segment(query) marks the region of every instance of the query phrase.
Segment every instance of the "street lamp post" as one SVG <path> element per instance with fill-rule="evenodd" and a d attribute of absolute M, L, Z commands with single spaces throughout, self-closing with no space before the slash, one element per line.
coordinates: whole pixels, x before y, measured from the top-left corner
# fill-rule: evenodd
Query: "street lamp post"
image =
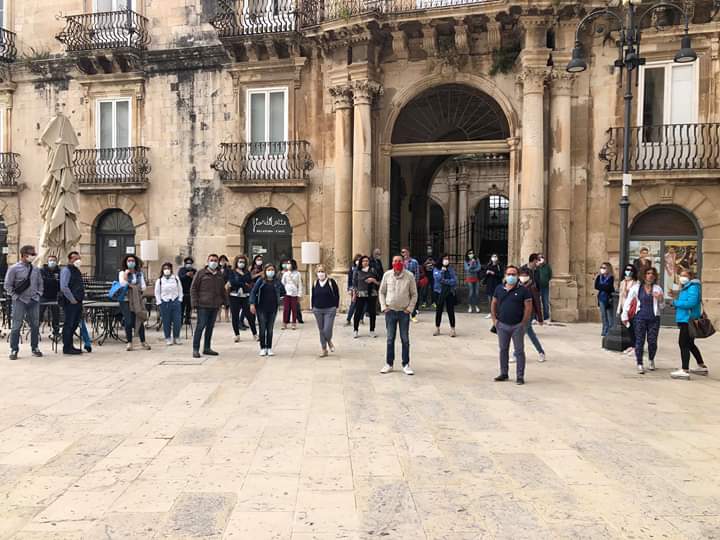
<path fill-rule="evenodd" d="M 616 9 L 600 8 L 585 16 L 579 23 L 576 30 L 575 41 L 571 59 L 566 69 L 570 73 L 584 72 L 587 68 L 579 35 L 584 26 L 595 19 L 604 18 L 616 21 L 619 25 L 618 58 L 613 65 L 621 69 L 621 73 L 627 71 L 625 84 L 624 105 L 623 154 L 622 158 L 623 170 L 622 191 L 619 204 L 620 214 L 619 255 L 619 268 L 622 273 L 628 261 L 629 201 L 629 191 L 631 180 L 629 160 L 631 119 L 633 94 L 633 75 L 645 61 L 640 55 L 641 26 L 646 18 L 656 11 L 663 9 L 671 9 L 680 13 L 684 21 L 684 34 L 681 40 L 681 48 L 673 59 L 677 63 L 691 63 L 697 59 L 697 54 L 692 48 L 689 33 L 689 19 L 686 11 L 681 7 L 671 2 L 660 1 L 653 4 L 638 15 L 636 8 L 637 0 L 622 0 L 622 5 Z M 629 343 L 629 335 L 617 316 L 615 324 L 603 341 L 603 347 L 610 350 L 623 351 Z M 625 277 L 621 274 L 620 279 Z"/>

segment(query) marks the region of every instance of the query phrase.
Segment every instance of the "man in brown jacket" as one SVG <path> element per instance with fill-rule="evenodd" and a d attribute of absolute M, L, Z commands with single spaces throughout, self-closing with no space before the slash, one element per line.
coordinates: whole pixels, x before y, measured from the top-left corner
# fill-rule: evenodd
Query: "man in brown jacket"
<path fill-rule="evenodd" d="M 211 342 L 215 321 L 219 310 L 226 300 L 225 282 L 222 273 L 218 267 L 220 262 L 217 254 L 211 254 L 208 258 L 206 267 L 197 272 L 191 284 L 190 292 L 192 305 L 197 311 L 197 326 L 193 338 L 193 358 L 200 358 L 200 345 L 201 337 L 204 331 L 204 343 L 203 354 L 217 357 L 218 353 L 211 349 Z"/>

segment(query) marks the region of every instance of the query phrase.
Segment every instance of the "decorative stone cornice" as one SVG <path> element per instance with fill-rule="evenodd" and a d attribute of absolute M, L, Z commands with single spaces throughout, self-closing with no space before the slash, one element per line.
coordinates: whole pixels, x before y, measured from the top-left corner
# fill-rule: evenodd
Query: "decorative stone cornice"
<path fill-rule="evenodd" d="M 355 105 L 368 104 L 372 104 L 375 98 L 381 96 L 384 91 L 382 85 L 376 81 L 368 80 L 357 80 L 351 82 Z"/>
<path fill-rule="evenodd" d="M 335 110 L 342 109 L 348 109 L 352 107 L 353 99 L 353 89 L 347 84 L 327 88 L 334 101 L 334 106 Z"/>

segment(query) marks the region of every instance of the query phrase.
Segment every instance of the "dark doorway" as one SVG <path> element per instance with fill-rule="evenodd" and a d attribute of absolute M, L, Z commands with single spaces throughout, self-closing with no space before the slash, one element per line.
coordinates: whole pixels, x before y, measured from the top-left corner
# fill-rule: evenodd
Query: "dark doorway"
<path fill-rule="evenodd" d="M 8 267 L 7 261 L 8 249 L 7 236 L 8 238 L 8 230 L 7 226 L 4 221 L 1 215 L 0 217 L 0 281 L 4 281 L 5 275 L 7 271 Z"/>
<path fill-rule="evenodd" d="M 279 264 L 284 260 L 292 258 L 292 229 L 287 215 L 281 213 L 275 208 L 263 208 L 256 211 L 249 219 L 245 228 L 245 242 L 248 255 L 251 259 L 258 255 L 262 255 L 265 263 Z"/>
<path fill-rule="evenodd" d="M 437 257 L 442 256 L 445 252 L 445 223 L 444 212 L 441 206 L 433 201 L 430 201 L 429 232 L 429 241 L 433 248 L 433 254 Z"/>
<path fill-rule="evenodd" d="M 507 265 L 508 247 L 509 201 L 504 195 L 491 195 L 480 201 L 476 209 L 475 222 L 476 253 L 482 264 L 487 264 L 492 254 L 497 254 L 502 264 Z"/>
<path fill-rule="evenodd" d="M 107 212 L 100 217 L 96 229 L 96 261 L 95 278 L 110 281 L 117 279 L 118 272 L 123 258 L 127 253 L 135 253 L 135 228 L 130 216 L 118 209 L 114 209 Z"/>
<path fill-rule="evenodd" d="M 399 163 L 392 159 L 391 164 L 390 222 L 390 249 L 389 258 L 400 253 L 403 241 L 401 237 L 402 209 L 402 202 L 405 195 L 403 180 L 401 176 Z"/>

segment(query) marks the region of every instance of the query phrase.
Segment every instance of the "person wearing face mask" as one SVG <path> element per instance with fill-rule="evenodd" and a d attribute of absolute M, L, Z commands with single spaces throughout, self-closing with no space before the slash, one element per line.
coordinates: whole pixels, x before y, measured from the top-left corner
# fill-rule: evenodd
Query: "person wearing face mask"
<path fill-rule="evenodd" d="M 634 265 L 628 264 L 624 270 L 624 279 L 620 282 L 619 289 L 619 298 L 617 310 L 617 316 L 621 316 L 629 291 L 640 282 L 638 280 L 637 270 Z M 627 348 L 622 354 L 634 355 L 635 348 L 634 347 L 635 339 L 634 326 L 632 324 L 627 325 L 630 341 L 633 345 Z"/>
<path fill-rule="evenodd" d="M 296 260 L 286 260 L 283 264 L 283 272 L 281 278 L 281 282 L 286 291 L 283 300 L 283 330 L 287 328 L 287 324 L 292 320 L 292 330 L 296 329 L 298 307 L 298 303 L 303 293 L 303 287 L 302 278 L 297 266 Z"/>
<path fill-rule="evenodd" d="M 155 283 L 155 293 L 156 303 L 159 307 L 162 321 L 165 340 L 168 346 L 181 344 L 180 336 L 182 317 L 182 303 L 181 299 L 183 294 L 182 285 L 178 277 L 173 274 L 173 266 L 169 261 L 163 264 L 160 276 Z"/>
<path fill-rule="evenodd" d="M 491 305 L 496 289 L 502 282 L 503 270 L 497 254 L 493 254 L 489 262 L 482 271 L 481 269 L 482 274 L 489 306 Z M 486 317 L 486 319 L 490 319 L 493 315 L 489 312 Z"/>
<path fill-rule="evenodd" d="M 356 299 L 353 293 L 353 286 L 354 276 L 360 265 L 361 254 L 356 254 L 350 267 L 347 276 L 347 293 L 350 298 L 350 303 L 346 317 L 346 326 L 350 326 L 352 323 L 356 308 Z M 364 318 L 364 313 L 361 319 Z"/>
<path fill-rule="evenodd" d="M 197 310 L 197 327 L 193 335 L 193 358 L 200 358 L 200 347 L 201 341 L 204 337 L 202 354 L 208 356 L 218 356 L 217 352 L 212 349 L 212 337 L 216 320 L 220 309 L 226 301 L 225 281 L 219 266 L 219 259 L 216 254 L 212 254 L 208 256 L 206 267 L 197 272 L 191 287 L 192 306 Z"/>
<path fill-rule="evenodd" d="M 455 322 L 456 289 L 458 284 L 456 272 L 450 264 L 449 255 L 444 255 L 435 266 L 433 270 L 433 289 L 436 300 L 435 327 L 434 336 L 440 335 L 440 327 L 444 308 L 447 312 L 450 326 L 450 337 L 456 337 Z"/>
<path fill-rule="evenodd" d="M 673 303 L 675 310 L 675 319 L 680 331 L 678 341 L 681 357 L 681 368 L 671 373 L 672 379 L 689 380 L 690 372 L 707 376 L 709 372 L 708 368 L 704 362 L 700 351 L 695 344 L 695 340 L 690 334 L 689 326 L 693 320 L 700 319 L 703 312 L 701 283 L 688 268 L 682 268 L 679 274 L 680 290 L 676 292 L 671 290 L 671 295 L 675 297 Z M 689 365 L 691 353 L 697 363 L 697 368 L 690 369 Z"/>
<path fill-rule="evenodd" d="M 479 293 L 480 281 L 479 274 L 481 270 L 481 265 L 475 256 L 474 251 L 471 249 L 466 252 L 464 264 L 465 278 L 465 282 L 468 287 L 468 313 L 479 312 Z"/>
<path fill-rule="evenodd" d="M 414 277 L 416 285 L 416 289 L 420 290 L 419 284 L 421 276 L 421 267 L 417 259 L 412 257 L 409 248 L 406 247 L 401 250 L 401 254 L 405 270 L 409 271 Z M 417 323 L 418 319 L 417 317 L 419 313 L 418 308 L 418 304 L 412 309 L 411 318 L 412 322 Z M 419 294 L 418 296 L 418 303 L 419 301 Z"/>
<path fill-rule="evenodd" d="M 379 292 L 379 298 L 382 310 L 385 315 L 387 338 L 386 365 L 381 369 L 380 374 L 392 373 L 395 356 L 395 342 L 398 326 L 402 345 L 402 360 L 403 372 L 407 375 L 415 375 L 410 365 L 410 350 L 409 329 L 410 317 L 417 304 L 418 298 L 416 279 L 413 273 L 405 269 L 404 256 L 395 255 L 392 261 L 392 269 L 385 273 L 381 282 Z"/>
<path fill-rule="evenodd" d="M 543 317 L 544 320 L 550 321 L 551 317 L 550 308 L 550 282 L 553 277 L 552 268 L 543 254 L 538 254 L 535 277 L 535 284 L 540 294 L 542 303 Z"/>
<path fill-rule="evenodd" d="M 134 335 L 138 336 L 142 349 L 151 350 L 150 345 L 146 342 L 145 327 L 144 323 L 147 319 L 147 314 L 142 296 L 147 286 L 142 269 L 142 262 L 136 255 L 126 255 L 122 262 L 122 268 L 119 272 L 118 281 L 127 291 L 119 300 L 120 310 L 123 316 L 127 344 L 126 351 L 135 351 Z"/>
<path fill-rule="evenodd" d="M 605 262 L 601 265 L 599 273 L 595 279 L 594 287 L 598 292 L 597 298 L 602 322 L 601 336 L 605 337 L 613 323 L 614 317 L 613 303 L 614 281 L 612 266 L 609 262 Z"/>
<path fill-rule="evenodd" d="M 519 273 L 519 281 L 521 286 L 526 288 L 530 292 L 532 299 L 532 314 L 525 328 L 525 333 L 530 340 L 539 356 L 539 362 L 545 362 L 546 358 L 544 350 L 541 343 L 534 330 L 532 323 L 533 319 L 537 321 L 541 327 L 544 321 L 542 301 L 540 293 L 530 274 L 527 269 L 521 269 Z M 516 362 L 518 356 L 514 355 Z"/>
<path fill-rule="evenodd" d="M 251 275 L 251 279 L 254 285 L 257 280 L 264 276 L 264 260 L 262 255 L 256 255 L 253 259 L 253 263 L 250 271 Z"/>
<path fill-rule="evenodd" d="M 284 286 L 276 275 L 276 267 L 269 263 L 265 268 L 263 277 L 256 282 L 250 296 L 250 308 L 252 313 L 256 315 L 259 325 L 259 336 L 260 356 L 274 356 L 273 347 L 273 331 L 278 309 L 286 292 Z"/>
<path fill-rule="evenodd" d="M 635 285 L 628 291 L 621 315 L 621 321 L 629 327 L 631 317 L 635 336 L 635 354 L 638 373 L 644 374 L 643 355 L 645 342 L 647 339 L 649 360 L 649 370 L 654 371 L 660 325 L 660 319 L 661 311 L 664 306 L 664 294 L 662 288 L 657 283 L 658 277 L 657 270 L 653 267 L 649 267 L 645 272 L 640 282 Z"/>
<path fill-rule="evenodd" d="M 219 258 L 219 268 L 224 280 L 226 289 L 226 293 L 229 292 L 229 288 L 228 284 L 230 271 L 232 270 L 229 263 L 229 258 L 223 254 Z M 222 322 L 224 313 L 225 322 L 230 321 L 230 314 L 228 297 L 227 295 L 224 303 L 221 307 L 218 318 Z"/>
<path fill-rule="evenodd" d="M 333 327 L 335 318 L 339 305 L 340 295 L 338 286 L 334 279 L 328 277 L 324 265 L 317 265 L 316 274 L 317 279 L 313 286 L 311 296 L 311 308 L 316 319 L 319 332 L 321 348 L 320 358 L 328 356 L 328 349 L 333 353 L 335 349 L 333 342 Z"/>
<path fill-rule="evenodd" d="M 80 355 L 82 351 L 74 346 L 74 335 L 82 319 L 82 305 L 85 295 L 85 289 L 80 268 L 82 263 L 78 251 L 73 251 L 68 254 L 68 264 L 62 268 L 60 276 L 60 288 L 61 294 L 59 301 L 63 308 L 64 314 L 64 324 L 62 333 L 63 345 L 63 354 L 68 355 Z"/>
<path fill-rule="evenodd" d="M 254 315 L 249 312 L 249 295 L 253 284 L 251 274 L 247 267 L 247 258 L 244 254 L 235 258 L 233 270 L 229 274 L 229 297 L 233 331 L 235 336 L 234 341 L 239 343 L 243 320 L 247 320 L 253 336 L 257 341 L 257 332 Z"/>
<path fill-rule="evenodd" d="M 183 315 L 183 324 L 191 324 L 192 308 L 190 290 L 192 282 L 196 273 L 196 269 L 194 267 L 194 261 L 192 257 L 186 257 L 183 263 L 183 267 L 179 270 L 178 275 L 182 285 L 183 291 L 182 309 Z"/>
<path fill-rule="evenodd" d="M 370 323 L 370 337 L 376 337 L 375 331 L 376 321 L 376 304 L 378 292 L 378 287 L 380 283 L 380 278 L 370 264 L 370 258 L 367 256 L 361 256 L 358 270 L 354 273 L 353 282 L 353 296 L 356 303 L 356 308 L 354 316 L 354 325 L 353 338 L 359 338 L 359 325 L 363 314 L 367 313 Z"/>
<path fill-rule="evenodd" d="M 43 293 L 40 300 L 40 310 L 39 315 L 40 321 L 44 321 L 45 313 L 49 311 L 53 340 L 57 339 L 60 334 L 60 314 L 58 302 L 60 288 L 59 283 L 60 270 L 58 264 L 57 258 L 54 254 L 47 257 L 47 262 L 40 270 L 41 275 L 43 282 Z"/>
<path fill-rule="evenodd" d="M 37 255 L 35 247 L 27 245 L 20 249 L 20 261 L 10 267 L 7 271 L 4 284 L 5 289 L 12 302 L 12 322 L 10 338 L 10 361 L 18 358 L 20 333 L 24 321 L 30 327 L 32 356 L 43 357 L 43 353 L 39 350 L 40 300 L 43 294 L 43 280 L 39 270 L 32 265 Z"/>
<path fill-rule="evenodd" d="M 505 282 L 496 288 L 491 305 L 491 312 L 494 330 L 497 334 L 499 346 L 499 353 L 500 373 L 494 380 L 498 382 L 509 380 L 509 347 L 512 340 L 515 353 L 516 365 L 516 384 L 523 385 L 526 359 L 524 349 L 524 342 L 525 330 L 531 319 L 533 306 L 533 300 L 530 292 L 527 288 L 519 286 L 519 271 L 517 267 L 510 265 L 505 269 Z"/>

